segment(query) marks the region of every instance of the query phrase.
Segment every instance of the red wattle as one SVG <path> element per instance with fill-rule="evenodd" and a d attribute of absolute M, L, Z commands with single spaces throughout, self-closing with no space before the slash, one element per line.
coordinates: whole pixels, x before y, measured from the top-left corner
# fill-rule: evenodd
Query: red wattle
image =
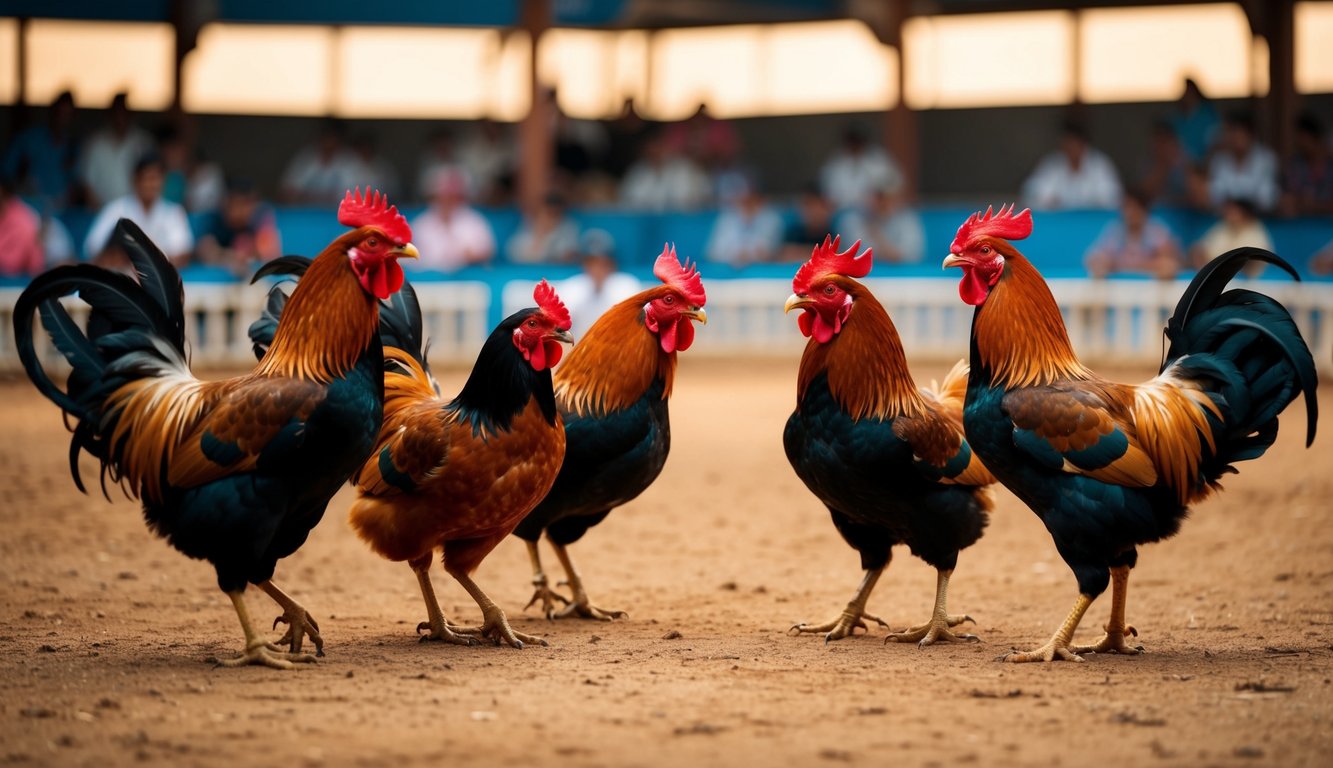
<path fill-rule="evenodd" d="M 554 368 L 560 361 L 563 354 L 563 346 L 558 342 L 551 340 L 544 340 L 542 344 L 545 360 L 546 368 Z"/>
<path fill-rule="evenodd" d="M 659 335 L 659 342 L 663 351 L 669 354 L 677 350 L 677 334 L 678 324 L 670 323 L 660 327 L 658 331 Z"/>
<path fill-rule="evenodd" d="M 989 292 L 990 287 L 985 279 L 974 267 L 963 267 L 964 276 L 959 285 L 960 298 L 966 303 L 973 306 L 978 306 L 985 302 Z"/>
<path fill-rule="evenodd" d="M 798 317 L 798 325 L 801 332 L 804 336 L 809 337 L 812 335 L 812 324 L 816 314 L 813 310 L 805 309 Z"/>
<path fill-rule="evenodd" d="M 691 346 L 695 337 L 695 330 L 689 319 L 685 318 L 681 318 L 676 325 L 676 347 L 677 351 L 685 351 Z"/>

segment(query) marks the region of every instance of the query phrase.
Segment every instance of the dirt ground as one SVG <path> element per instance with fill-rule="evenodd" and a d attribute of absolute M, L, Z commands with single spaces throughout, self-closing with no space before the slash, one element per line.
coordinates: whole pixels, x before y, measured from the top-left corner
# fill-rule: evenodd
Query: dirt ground
<path fill-rule="evenodd" d="M 1176 540 L 1144 549 L 1129 592 L 1129 615 L 1149 653 L 1137 657 L 1091 656 L 1086 664 L 1005 665 L 997 654 L 1043 643 L 1072 603 L 1075 583 L 1034 515 L 1003 491 L 986 537 L 963 554 L 951 590 L 951 608 L 975 616 L 980 644 L 927 647 L 882 644 L 884 629 L 826 645 L 820 637 L 787 635 L 793 622 L 835 617 L 860 581 L 857 559 L 785 462 L 779 434 L 793 403 L 795 361 L 728 363 L 690 360 L 684 356 L 673 402 L 674 451 L 660 481 L 637 501 L 614 514 L 573 549 L 595 603 L 632 614 L 624 622 L 548 621 L 521 611 L 532 589 L 524 546 L 511 538 L 484 563 L 477 578 L 523 631 L 547 637 L 550 648 L 470 648 L 418 644 L 413 629 L 425 614 L 410 570 L 371 555 L 344 524 L 351 493 L 343 491 L 302 551 L 279 564 L 277 579 L 321 621 L 328 657 L 296 672 L 216 668 L 205 659 L 233 654 L 242 642 L 234 613 L 207 564 L 187 560 L 147 533 L 134 503 L 78 494 L 67 475 L 65 435 L 56 412 L 23 381 L 0 381 L 0 763 L 24 765 L 559 765 L 586 766 L 903 764 L 908 765 L 1324 765 L 1333 741 L 1333 531 L 1328 524 L 1333 483 L 1329 428 L 1310 451 L 1302 450 L 1302 416 L 1288 415 L 1277 447 L 1228 482 L 1228 491 L 1201 506 Z M 902 550 L 869 604 L 898 630 L 928 617 L 934 573 Z M 471 623 L 480 617 L 474 603 L 439 569 L 435 582 L 448 616 Z M 1078 638 L 1095 639 L 1108 609 L 1106 597 L 1094 605 Z M 256 617 L 277 615 L 270 601 L 255 589 L 248 594 Z M 1333 387 L 1323 386 L 1320 405 L 1333 413 Z M 1115 372 L 1134 381 L 1146 372 Z"/>

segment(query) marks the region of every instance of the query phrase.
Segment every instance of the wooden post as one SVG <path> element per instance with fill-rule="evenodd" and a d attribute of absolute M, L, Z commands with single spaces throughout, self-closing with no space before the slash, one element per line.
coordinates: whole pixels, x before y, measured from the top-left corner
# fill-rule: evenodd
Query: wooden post
<path fill-rule="evenodd" d="M 1298 106 L 1298 97 L 1295 84 L 1295 57 L 1294 0 L 1281 0 L 1264 4 L 1269 15 L 1267 35 L 1269 47 L 1269 91 L 1266 101 L 1266 110 L 1271 141 L 1275 150 L 1282 159 L 1288 157 L 1294 149 L 1295 131 L 1293 126 Z"/>
<path fill-rule="evenodd" d="M 908 107 L 906 100 L 906 63 L 904 53 L 902 32 L 904 24 L 910 15 L 910 0 L 893 0 L 888 6 L 885 27 L 880 34 L 884 42 L 895 47 L 898 53 L 897 82 L 898 98 L 896 104 L 886 112 L 884 126 L 885 144 L 900 166 L 904 176 L 903 193 L 906 199 L 914 201 L 918 192 L 920 146 L 918 117 L 915 111 Z"/>
<path fill-rule="evenodd" d="M 541 36 L 552 25 L 552 0 L 524 0 L 521 23 L 530 36 L 531 58 L 529 71 L 531 94 L 530 111 L 520 124 L 519 138 L 518 197 L 525 212 L 534 210 L 548 192 L 554 155 L 554 139 L 552 123 L 552 107 L 547 98 L 547 87 L 539 80 L 538 57 Z"/>

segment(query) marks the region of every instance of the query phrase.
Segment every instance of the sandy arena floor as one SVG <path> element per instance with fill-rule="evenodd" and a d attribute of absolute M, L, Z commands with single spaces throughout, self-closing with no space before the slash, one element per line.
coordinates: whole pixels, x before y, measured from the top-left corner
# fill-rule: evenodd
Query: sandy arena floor
<path fill-rule="evenodd" d="M 676 387 L 674 452 L 660 481 L 636 502 L 614 514 L 573 549 L 595 603 L 632 614 L 614 625 L 572 619 L 551 623 L 521 611 L 531 591 L 525 548 L 511 538 L 483 565 L 477 577 L 521 629 L 550 639 L 549 649 L 419 645 L 412 630 L 425 614 L 410 570 L 372 556 L 344 524 L 351 493 L 341 493 L 303 550 L 279 565 L 278 580 L 321 621 L 328 656 L 300 672 L 215 668 L 206 658 L 234 654 L 241 640 L 234 613 L 206 564 L 185 559 L 146 532 L 135 504 L 79 495 L 65 468 L 67 439 L 56 411 L 22 380 L 0 383 L 0 761 L 21 765 L 446 765 L 699 766 L 724 765 L 1324 765 L 1333 743 L 1333 465 L 1329 425 L 1311 451 L 1302 450 L 1302 416 L 1290 412 L 1276 449 L 1229 481 L 1227 492 L 1200 507 L 1177 539 L 1144 549 L 1130 588 L 1129 615 L 1149 653 L 1138 657 L 1090 656 L 1088 663 L 1010 666 L 993 661 L 1004 650 L 1043 643 L 1073 601 L 1074 581 L 1035 516 L 1004 491 L 986 538 L 962 554 L 950 595 L 952 608 L 976 617 L 980 644 L 948 646 L 883 645 L 883 629 L 825 646 L 821 637 L 787 635 L 791 623 L 835 617 L 859 582 L 857 559 L 786 464 L 779 435 L 793 402 L 795 361 L 728 364 L 683 360 Z M 871 599 L 870 609 L 899 629 L 928 617 L 934 573 L 902 551 Z M 475 623 L 476 605 L 439 570 L 435 581 L 449 617 Z M 1078 637 L 1098 637 L 1110 599 L 1097 602 Z M 257 617 L 278 613 L 256 589 L 249 598 Z M 1321 390 L 1323 411 L 1333 413 L 1333 388 Z M 926 367 L 917 377 L 940 376 L 943 367 Z"/>

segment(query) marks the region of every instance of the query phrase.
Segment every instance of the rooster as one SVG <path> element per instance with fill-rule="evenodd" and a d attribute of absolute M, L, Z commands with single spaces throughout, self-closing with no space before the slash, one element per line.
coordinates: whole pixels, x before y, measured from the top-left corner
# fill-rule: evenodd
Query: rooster
<path fill-rule="evenodd" d="M 378 302 L 403 284 L 398 258 L 416 258 L 407 221 L 380 195 L 356 191 L 341 201 L 339 221 L 355 229 L 334 241 L 311 265 L 306 279 L 291 298 L 268 355 L 249 375 L 220 381 L 201 381 L 192 375 L 186 359 L 181 277 L 134 223 L 121 220 L 113 236 L 129 256 L 139 279 L 90 265 L 59 267 L 35 279 L 16 303 L 14 318 L 20 357 L 33 384 L 74 422 L 69 464 L 76 484 L 83 490 L 77 462 L 81 450 L 100 460 L 104 492 L 107 477 L 142 502 L 148 526 L 187 556 L 208 560 L 216 569 L 218 585 L 231 599 L 245 634 L 244 652 L 222 665 L 258 664 L 283 669 L 315 658 L 300 651 L 306 634 L 322 656 L 323 641 L 313 617 L 271 581 L 278 560 L 296 551 L 320 519 L 330 498 L 370 454 L 382 420 L 383 360 L 377 329 Z M 283 608 L 288 651 L 266 641 L 251 623 L 243 595 L 248 584 L 256 584 Z M 33 310 L 73 370 L 63 390 L 51 381 L 38 362 L 33 341 Z M 80 329 L 57 300 L 76 292 L 93 308 L 85 331 Z"/>
<path fill-rule="evenodd" d="M 1216 491 L 1221 474 L 1235 472 L 1234 463 L 1260 457 L 1276 439 L 1279 413 L 1303 391 L 1307 407 L 1307 447 L 1313 439 L 1317 420 L 1313 359 L 1286 309 L 1271 298 L 1252 290 L 1224 288 L 1249 261 L 1269 262 L 1297 276 L 1285 261 L 1266 251 L 1245 247 L 1222 255 L 1202 269 L 1187 288 L 1165 330 L 1170 345 L 1158 377 L 1137 386 L 1111 382 L 1082 365 L 1073 350 L 1058 307 L 1043 278 L 1009 241 L 1026 238 L 1033 229 L 1029 210 L 1015 214 L 1012 207 L 972 215 L 959 229 L 943 266 L 963 268 L 960 297 L 975 308 L 971 336 L 971 365 L 964 416 L 967 439 L 989 469 L 1041 518 L 1077 580 L 1079 595 L 1069 616 L 1045 645 L 1030 652 L 1008 654 L 1008 662 L 1082 661 L 1081 652 L 1136 654 L 1143 649 L 1125 642 L 1138 632 L 1124 620 L 1128 577 L 1137 560 L 1137 546 L 1175 535 L 1190 506 Z M 1113 603 L 1104 636 L 1091 646 L 1073 647 L 1071 639 L 1085 612 L 1110 583 Z"/>
<path fill-rule="evenodd" d="M 373 454 L 353 478 L 360 495 L 348 514 L 353 529 L 375 552 L 392 561 L 406 561 L 417 577 L 429 619 L 418 626 L 422 639 L 470 645 L 484 638 L 522 648 L 525 642 L 547 643 L 542 639 L 514 631 L 504 613 L 475 583 L 470 574 L 551 489 L 565 455 L 566 436 L 555 400 L 550 369 L 563 357 L 561 342 L 571 343 L 569 313 L 552 288 L 543 280 L 533 292 L 537 307 L 520 310 L 500 323 L 487 339 L 461 392 L 451 400 L 442 399 L 426 365 L 418 319 L 404 340 L 405 347 L 385 347 L 385 362 L 395 369 L 385 375 L 385 420 Z M 464 628 L 447 623 L 434 593 L 428 569 L 435 549 L 442 548 L 444 568 L 482 608 L 483 625 Z"/>
<path fill-rule="evenodd" d="M 975 636 L 950 631 L 971 617 L 947 614 L 947 588 L 960 551 L 981 538 L 992 502 L 986 486 L 994 481 L 962 436 L 962 396 L 968 368 L 959 361 L 940 387 L 919 390 L 909 372 L 899 336 L 886 310 L 857 279 L 869 274 L 873 256 L 870 248 L 858 257 L 859 240 L 847 252 L 837 252 L 841 240 L 827 238 L 797 272 L 784 311 L 801 310 L 798 327 L 809 340 L 798 372 L 797 407 L 787 422 L 783 436 L 786 455 L 799 477 L 829 510 L 838 533 L 859 553 L 865 576 L 853 599 L 839 617 L 822 625 L 796 624 L 791 630 L 799 633 L 825 633 L 825 642 L 850 636 L 869 619 L 887 627 L 881 619 L 866 612 L 867 600 L 890 559 L 892 545 L 901 544 L 937 570 L 935 609 L 928 622 L 885 638 L 925 646 L 940 641 L 976 640 Z"/>
<path fill-rule="evenodd" d="M 515 534 L 527 542 L 536 589 L 528 607 L 540 601 L 547 619 L 574 615 L 603 620 L 627 617 L 625 611 L 603 610 L 593 605 L 566 548 L 615 509 L 636 498 L 657 478 L 665 463 L 670 447 L 668 401 L 673 385 L 677 352 L 690 348 L 695 331 L 691 321 L 706 323 L 705 290 L 697 268 L 679 261 L 673 248 L 665 248 L 654 264 L 654 274 L 664 283 L 620 302 L 598 318 L 555 374 L 556 400 L 565 423 L 567 450 L 564 464 L 548 496 L 515 528 Z M 544 531 L 565 571 L 573 599 L 551 590 L 542 568 L 537 544 Z M 556 600 L 566 605 L 557 613 Z"/>

